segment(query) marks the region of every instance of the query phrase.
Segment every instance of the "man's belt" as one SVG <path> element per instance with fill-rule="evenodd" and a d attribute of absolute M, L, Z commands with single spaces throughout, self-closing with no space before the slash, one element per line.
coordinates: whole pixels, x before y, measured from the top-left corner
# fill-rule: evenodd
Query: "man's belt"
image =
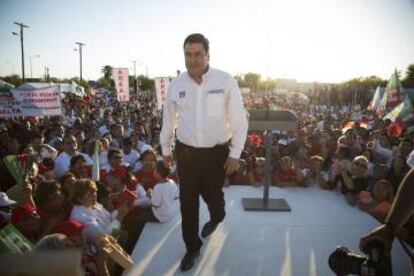
<path fill-rule="evenodd" d="M 178 140 L 176 140 L 176 144 L 184 148 L 194 151 L 203 151 L 215 149 L 219 148 L 226 147 L 230 146 L 231 142 L 231 139 L 223 143 L 215 145 L 216 146 L 210 147 L 195 147 L 187 145 Z"/>

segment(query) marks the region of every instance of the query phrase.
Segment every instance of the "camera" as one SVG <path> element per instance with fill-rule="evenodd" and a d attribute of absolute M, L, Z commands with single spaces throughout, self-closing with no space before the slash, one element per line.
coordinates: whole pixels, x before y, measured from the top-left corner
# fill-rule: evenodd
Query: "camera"
<path fill-rule="evenodd" d="M 392 276 L 391 252 L 384 249 L 383 245 L 379 242 L 373 242 L 368 244 L 364 250 L 368 255 L 360 255 L 352 252 L 347 248 L 343 246 L 338 246 L 334 252 L 329 257 L 328 263 L 331 270 L 339 276 L 351 275 L 374 276 Z"/>

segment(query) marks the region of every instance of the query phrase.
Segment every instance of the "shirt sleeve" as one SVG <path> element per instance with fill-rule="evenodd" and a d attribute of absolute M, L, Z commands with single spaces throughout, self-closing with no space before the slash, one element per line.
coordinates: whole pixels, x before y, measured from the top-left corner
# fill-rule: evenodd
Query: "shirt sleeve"
<path fill-rule="evenodd" d="M 228 109 L 229 126 L 232 134 L 230 150 L 229 156 L 232 158 L 239 159 L 245 143 L 247 135 L 248 125 L 247 116 L 242 99 L 241 94 L 236 81 L 232 78 L 230 78 L 229 90 Z"/>
<path fill-rule="evenodd" d="M 174 132 L 177 126 L 177 111 L 175 102 L 173 100 L 172 94 L 173 87 L 173 83 L 169 85 L 163 108 L 162 128 L 160 135 L 160 142 L 163 156 L 171 155 L 171 147 L 173 140 L 174 136 Z"/>
<path fill-rule="evenodd" d="M 161 191 L 159 185 L 156 185 L 154 188 L 153 193 L 151 199 L 152 206 L 156 208 L 160 207 L 162 202 L 162 198 Z"/>

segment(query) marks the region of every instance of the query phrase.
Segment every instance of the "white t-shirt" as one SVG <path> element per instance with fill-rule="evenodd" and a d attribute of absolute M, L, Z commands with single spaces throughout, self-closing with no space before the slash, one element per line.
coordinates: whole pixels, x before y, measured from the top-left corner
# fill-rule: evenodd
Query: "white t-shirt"
<path fill-rule="evenodd" d="M 74 205 L 74 206 L 71 212 L 70 219 L 78 222 L 86 226 L 86 232 L 85 230 L 87 241 L 90 243 L 96 243 L 99 234 L 111 234 L 114 229 L 120 229 L 121 224 L 116 218 L 118 211 L 116 210 L 110 214 L 100 203 L 96 203 L 93 208 L 87 208 L 82 205 Z"/>
<path fill-rule="evenodd" d="M 55 160 L 55 175 L 57 179 L 58 179 L 66 173 L 70 168 L 70 161 L 72 157 L 68 154 L 66 152 L 62 152 Z M 78 155 L 80 154 L 84 156 L 87 165 L 93 165 L 93 162 L 90 157 L 86 154 L 77 151 L 74 156 Z"/>
<path fill-rule="evenodd" d="M 155 185 L 152 196 L 151 200 L 152 206 L 152 210 L 156 218 L 161 222 L 166 222 L 173 218 L 173 217 L 177 211 L 177 200 L 178 188 L 176 183 L 172 180 L 168 180 L 167 182 L 163 183 L 159 183 Z"/>
<path fill-rule="evenodd" d="M 136 163 L 139 159 L 140 156 L 139 153 L 135 150 L 133 148 L 129 154 L 124 154 L 126 153 L 122 152 L 122 159 L 124 163 L 128 163 L 132 168 L 134 168 Z"/>

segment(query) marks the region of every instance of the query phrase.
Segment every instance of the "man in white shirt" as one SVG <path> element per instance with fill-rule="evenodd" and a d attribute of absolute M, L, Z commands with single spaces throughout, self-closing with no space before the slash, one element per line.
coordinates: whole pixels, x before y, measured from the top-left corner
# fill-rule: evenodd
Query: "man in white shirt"
<path fill-rule="evenodd" d="M 177 158 L 177 166 L 180 183 L 180 197 L 182 220 L 182 232 L 187 251 L 181 262 L 180 270 L 185 271 L 192 268 L 202 246 L 202 242 L 199 236 L 199 196 L 201 195 L 208 206 L 211 220 L 203 226 L 201 236 L 206 237 L 212 233 L 225 216 L 223 187 L 226 173 L 230 174 L 238 170 L 240 156 L 246 139 L 248 123 L 240 92 L 237 83 L 231 75 L 222 71 L 209 67 L 209 41 L 201 34 L 192 34 L 185 39 L 184 44 L 185 65 L 188 71 L 179 75 L 169 86 L 164 106 L 162 131 L 159 137 L 165 164 L 170 167 L 172 163 L 171 147 L 174 141 L 174 133 L 176 129 L 177 138 L 175 150 Z"/>
<path fill-rule="evenodd" d="M 86 154 L 81 153 L 76 150 L 77 148 L 77 144 L 76 140 L 74 136 L 70 134 L 64 136 L 63 143 L 64 150 L 55 160 L 55 175 L 58 180 L 61 176 L 63 176 L 68 170 L 69 172 L 71 158 L 75 156 L 80 154 L 84 156 L 86 161 L 87 166 L 88 165 L 92 165 L 93 163 L 90 157 Z"/>
<path fill-rule="evenodd" d="M 129 164 L 130 167 L 134 168 L 136 163 L 139 159 L 140 155 L 139 154 L 133 147 L 132 143 L 131 138 L 127 137 L 122 140 L 122 159 L 124 163 Z"/>

